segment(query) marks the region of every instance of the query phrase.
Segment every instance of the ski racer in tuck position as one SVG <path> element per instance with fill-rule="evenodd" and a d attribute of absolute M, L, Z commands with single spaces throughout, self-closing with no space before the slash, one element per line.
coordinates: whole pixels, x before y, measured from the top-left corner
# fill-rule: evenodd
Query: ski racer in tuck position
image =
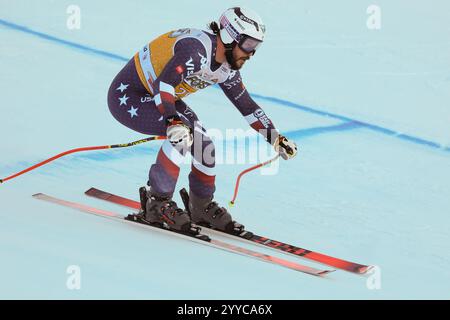
<path fill-rule="evenodd" d="M 193 223 L 202 224 L 230 233 L 239 232 L 244 227 L 233 220 L 229 212 L 213 200 L 215 189 L 215 177 L 214 146 L 194 111 L 181 100 L 188 95 L 217 83 L 228 98 L 246 119 L 252 128 L 258 131 L 275 149 L 286 160 L 294 157 L 297 152 L 296 144 L 277 132 L 272 122 L 250 96 L 243 84 L 239 70 L 255 53 L 264 40 L 265 28 L 260 17 L 254 11 L 241 7 L 227 9 L 217 22 L 210 22 L 208 31 L 193 29 L 181 29 L 164 34 L 149 43 L 135 55 L 115 77 L 108 92 L 108 108 L 116 120 L 131 129 L 144 134 L 167 136 L 159 151 L 155 163 L 150 167 L 146 191 L 146 195 L 141 214 L 146 221 L 153 224 L 165 224 L 168 228 L 182 232 L 189 230 Z M 179 173 L 179 167 L 188 151 L 192 156 L 191 171 L 189 175 L 189 213 L 179 208 L 172 199 Z"/>

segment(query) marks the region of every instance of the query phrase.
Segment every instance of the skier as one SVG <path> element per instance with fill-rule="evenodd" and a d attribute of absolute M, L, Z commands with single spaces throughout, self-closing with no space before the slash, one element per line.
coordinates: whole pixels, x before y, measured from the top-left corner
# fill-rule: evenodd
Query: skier
<path fill-rule="evenodd" d="M 215 191 L 214 154 L 214 145 L 193 110 L 186 105 L 182 99 L 192 93 L 217 83 L 229 99 L 246 119 L 252 128 L 260 132 L 265 138 L 285 160 L 294 157 L 297 152 L 296 144 L 280 134 L 261 108 L 253 101 L 243 84 L 239 70 L 255 53 L 264 40 L 265 28 L 260 17 L 254 12 L 246 8 L 235 7 L 227 10 L 221 15 L 219 22 L 210 22 L 208 31 L 187 28 L 169 32 L 150 42 L 131 59 L 113 80 L 108 93 L 108 107 L 114 118 L 124 125 L 143 134 L 167 136 L 157 156 L 156 162 L 150 167 L 147 192 L 148 199 L 142 209 L 145 220 L 151 223 L 165 223 L 169 228 L 179 231 L 188 231 L 191 227 L 191 223 L 204 224 L 223 231 L 232 233 L 241 230 L 243 226 L 234 221 L 228 211 L 212 199 Z M 179 167 L 188 151 L 193 157 L 189 181 L 189 214 L 178 207 L 172 199 L 179 173 Z"/>

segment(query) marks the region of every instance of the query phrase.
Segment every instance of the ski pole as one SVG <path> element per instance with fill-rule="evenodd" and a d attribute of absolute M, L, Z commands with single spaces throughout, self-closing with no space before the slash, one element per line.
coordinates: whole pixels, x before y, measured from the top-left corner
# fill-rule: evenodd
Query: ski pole
<path fill-rule="evenodd" d="M 163 140 L 167 138 L 164 136 L 153 136 L 147 138 L 123 144 L 108 145 L 100 146 L 88 147 L 78 148 L 70 150 L 63 152 L 43 161 L 10 176 L 2 179 L 0 179 L 0 184 L 1 184 L 9 180 L 17 177 L 25 173 L 33 170 L 44 165 L 57 159 L 73 153 L 88 151 L 107 149 L 122 148 L 129 147 L 144 143 L 149 141 L 158 140 Z"/>
<path fill-rule="evenodd" d="M 264 166 L 274 161 L 279 158 L 280 154 L 277 154 L 274 158 L 258 164 L 247 169 L 246 169 L 239 174 L 235 185 L 234 194 L 232 199 L 229 203 L 230 208 L 231 207 L 234 206 L 237 195 L 239 188 L 240 180 L 243 175 L 249 172 Z"/>

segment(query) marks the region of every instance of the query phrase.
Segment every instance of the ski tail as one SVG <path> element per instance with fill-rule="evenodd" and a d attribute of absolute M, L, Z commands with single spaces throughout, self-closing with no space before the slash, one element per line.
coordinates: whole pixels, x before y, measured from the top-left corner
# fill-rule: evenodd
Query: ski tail
<path fill-rule="evenodd" d="M 105 210 L 99 209 L 81 204 L 64 200 L 57 198 L 41 193 L 37 193 L 32 196 L 33 198 L 50 202 L 64 206 L 79 210 L 80 211 L 90 213 L 101 216 L 105 217 L 114 218 L 121 218 L 123 217 L 119 215 Z"/>
<path fill-rule="evenodd" d="M 94 188 L 91 188 L 85 192 L 86 195 L 103 200 L 114 203 L 119 204 L 126 207 L 139 210 L 140 208 L 141 210 L 141 205 L 139 202 L 129 199 L 122 197 Z"/>

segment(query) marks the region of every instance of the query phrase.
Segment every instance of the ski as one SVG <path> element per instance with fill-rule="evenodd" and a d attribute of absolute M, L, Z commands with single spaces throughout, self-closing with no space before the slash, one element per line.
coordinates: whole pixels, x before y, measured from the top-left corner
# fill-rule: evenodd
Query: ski
<path fill-rule="evenodd" d="M 211 232 L 236 238 L 250 242 L 256 245 L 266 247 L 283 252 L 289 255 L 304 258 L 310 260 L 329 266 L 339 269 L 358 274 L 366 274 L 373 266 L 352 262 L 313 251 L 309 250 L 265 237 L 254 234 L 248 231 L 245 231 L 240 234 L 231 234 L 202 226 L 201 227 Z M 140 210 L 141 206 L 140 202 L 109 193 L 96 188 L 91 188 L 85 192 L 86 195 L 130 208 Z"/>
<path fill-rule="evenodd" d="M 244 248 L 225 242 L 215 239 L 213 239 L 201 233 L 194 234 L 176 231 L 164 228 L 164 227 L 146 223 L 139 219 L 139 214 L 131 214 L 126 217 L 110 211 L 104 210 L 78 203 L 72 202 L 57 198 L 42 193 L 38 193 L 33 195 L 34 198 L 79 210 L 83 212 L 139 226 L 163 233 L 176 236 L 185 239 L 212 247 L 220 249 L 237 254 L 253 258 L 297 271 L 316 276 L 323 276 L 335 270 L 321 270 L 306 266 L 279 258 Z"/>

